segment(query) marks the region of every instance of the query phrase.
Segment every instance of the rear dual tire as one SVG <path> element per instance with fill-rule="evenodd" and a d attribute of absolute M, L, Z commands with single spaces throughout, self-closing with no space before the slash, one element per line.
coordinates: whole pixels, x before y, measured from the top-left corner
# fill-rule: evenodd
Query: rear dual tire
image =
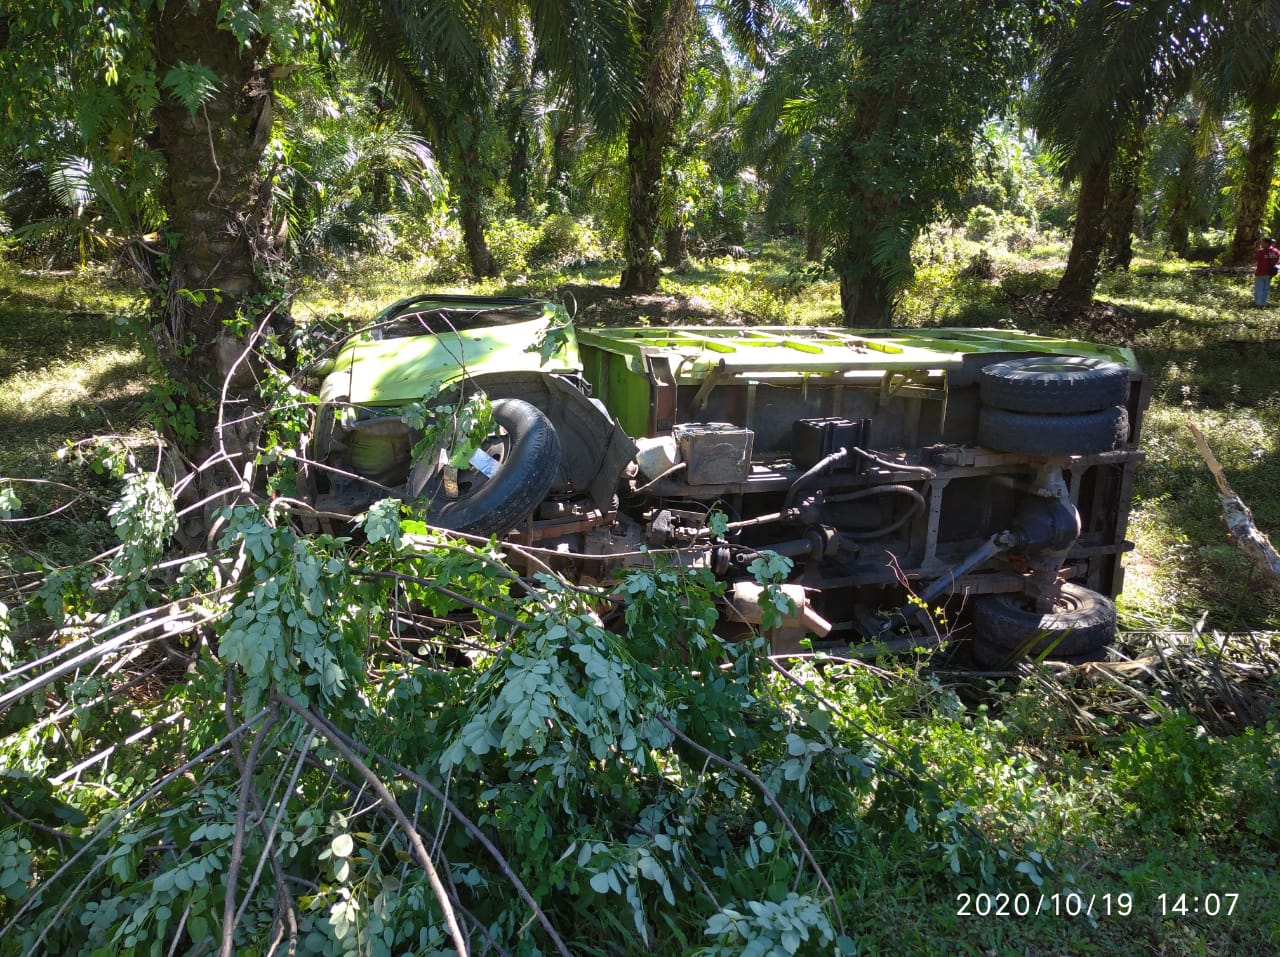
<path fill-rule="evenodd" d="M 1128 397 L 1130 373 L 1128 367 L 1120 363 L 1096 358 L 1076 356 L 1034 356 L 994 363 L 982 368 L 979 381 L 980 398 L 985 406 L 1013 412 L 1067 415 L 1100 411 L 1125 403 Z"/>
<path fill-rule="evenodd" d="M 1105 660 L 1107 647 L 1113 643 L 1116 635 L 1117 618 L 1114 604 L 1103 595 L 1077 584 L 1068 582 L 1060 585 L 1052 612 L 1045 613 L 1035 609 L 1030 598 L 1020 593 L 983 595 L 973 601 L 974 659 L 981 666 L 1003 666 L 1024 657 L 1060 660 L 1072 663 Z"/>
<path fill-rule="evenodd" d="M 1128 412 L 1122 405 L 1101 411 L 1072 414 L 1034 414 L 984 407 L 979 410 L 978 439 L 983 446 L 1005 452 L 1048 457 L 1095 454 L 1122 449 L 1129 436 Z"/>
<path fill-rule="evenodd" d="M 1126 365 L 1097 358 L 1074 356 L 1031 356 L 994 363 L 981 369 L 979 381 L 980 406 L 977 438 L 982 445 L 1004 452 L 1049 457 L 1098 454 L 1122 448 L 1129 438 L 1129 421 L 1125 403 L 1128 399 L 1130 371 Z"/>

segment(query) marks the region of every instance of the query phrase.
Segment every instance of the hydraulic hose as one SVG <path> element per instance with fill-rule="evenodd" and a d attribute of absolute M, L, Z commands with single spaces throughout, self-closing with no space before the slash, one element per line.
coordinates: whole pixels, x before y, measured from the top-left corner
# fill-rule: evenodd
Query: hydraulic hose
<path fill-rule="evenodd" d="M 848 457 L 849 449 L 841 448 L 824 457 L 795 480 L 788 489 L 784 501 L 784 510 L 792 508 L 796 496 L 803 488 L 806 483 L 818 475 L 824 470 L 834 464 Z"/>
<path fill-rule="evenodd" d="M 897 530 L 926 509 L 926 498 L 917 490 L 908 485 L 894 484 L 876 486 L 856 492 L 831 497 L 826 500 L 827 504 L 855 501 L 861 499 L 889 493 L 906 495 L 913 499 L 912 508 L 890 523 L 873 530 L 843 533 L 848 539 L 859 540 L 874 539 Z"/>

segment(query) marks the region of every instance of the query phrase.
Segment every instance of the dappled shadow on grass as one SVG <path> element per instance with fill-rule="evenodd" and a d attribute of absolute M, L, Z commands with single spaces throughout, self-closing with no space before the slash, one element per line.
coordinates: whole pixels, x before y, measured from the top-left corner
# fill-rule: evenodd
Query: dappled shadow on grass
<path fill-rule="evenodd" d="M 1139 345 L 1136 352 L 1143 366 L 1153 378 L 1154 393 L 1167 401 L 1192 403 L 1198 406 L 1219 409 L 1235 406 L 1270 406 L 1274 415 L 1280 402 L 1280 340 L 1258 339 L 1227 339 L 1196 344 L 1163 345 L 1154 343 L 1158 337 L 1152 336 L 1149 345 Z"/>
<path fill-rule="evenodd" d="M 123 434 L 135 431 L 146 423 L 145 398 L 140 390 L 98 396 L 63 406 L 48 407 L 38 414 L 13 414 L 0 411 L 0 430 L 8 437 L 5 450 L 0 453 L 0 476 L 16 476 L 29 477 L 45 474 L 58 450 L 67 442 L 107 433 Z"/>

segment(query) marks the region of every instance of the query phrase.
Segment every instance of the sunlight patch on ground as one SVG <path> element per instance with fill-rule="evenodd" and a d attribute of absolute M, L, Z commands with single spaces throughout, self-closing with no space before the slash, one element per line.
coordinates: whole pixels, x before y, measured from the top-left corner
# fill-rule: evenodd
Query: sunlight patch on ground
<path fill-rule="evenodd" d="M 39 372 L 22 372 L 0 381 L 0 417 L 15 423 L 56 413 L 67 413 L 77 406 L 96 404 L 106 399 L 115 400 L 140 396 L 145 392 L 145 382 L 141 379 L 143 358 L 137 349 L 108 350 L 88 358 L 54 363 Z"/>

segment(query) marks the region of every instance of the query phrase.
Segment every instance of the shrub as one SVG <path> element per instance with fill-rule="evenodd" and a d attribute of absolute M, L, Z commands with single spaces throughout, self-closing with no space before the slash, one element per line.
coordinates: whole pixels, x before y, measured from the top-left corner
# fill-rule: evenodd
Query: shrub
<path fill-rule="evenodd" d="M 990 207 L 979 205 L 970 210 L 965 225 L 965 234 L 968 239 L 975 241 L 983 241 L 990 237 L 995 231 L 999 224 L 999 217 Z"/>
<path fill-rule="evenodd" d="M 536 227 L 516 218 L 507 218 L 492 222 L 485 231 L 485 237 L 494 258 L 503 274 L 522 273 L 527 270 L 529 253 L 540 236 Z"/>
<path fill-rule="evenodd" d="M 566 214 L 554 214 L 544 219 L 539 236 L 528 252 L 527 259 L 531 265 L 555 268 L 577 261 L 603 258 L 606 254 L 605 245 L 590 221 L 580 222 Z"/>

